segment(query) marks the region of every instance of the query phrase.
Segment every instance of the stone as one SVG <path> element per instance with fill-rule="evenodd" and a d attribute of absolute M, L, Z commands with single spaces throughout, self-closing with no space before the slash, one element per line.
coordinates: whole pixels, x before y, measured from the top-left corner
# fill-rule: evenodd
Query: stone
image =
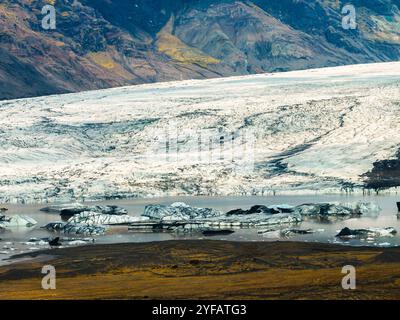
<path fill-rule="evenodd" d="M 53 239 L 48 242 L 49 245 L 52 246 L 61 246 L 60 239 L 61 238 L 57 237 Z"/>

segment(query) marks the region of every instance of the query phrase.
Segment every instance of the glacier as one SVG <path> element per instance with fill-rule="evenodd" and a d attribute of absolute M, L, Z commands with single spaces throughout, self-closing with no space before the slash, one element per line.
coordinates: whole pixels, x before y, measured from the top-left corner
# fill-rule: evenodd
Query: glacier
<path fill-rule="evenodd" d="M 361 192 L 365 186 L 362 175 L 372 169 L 374 161 L 393 158 L 400 147 L 400 62 L 391 62 L 216 79 L 157 83 L 69 94 L 13 100 L 0 101 L 0 203 L 38 203 L 190 195 L 224 196 L 229 195 L 259 195 L 321 192 L 326 193 Z"/>

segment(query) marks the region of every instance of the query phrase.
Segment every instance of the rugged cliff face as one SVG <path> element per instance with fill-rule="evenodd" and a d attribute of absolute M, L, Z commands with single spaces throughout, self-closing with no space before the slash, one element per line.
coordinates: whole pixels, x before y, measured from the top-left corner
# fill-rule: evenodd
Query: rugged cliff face
<path fill-rule="evenodd" d="M 195 0 L 1 0 L 0 5 L 0 99 L 5 99 L 102 88 L 131 84 L 181 79 L 206 78 L 359 63 L 398 60 L 400 56 L 400 0 L 353 0 L 357 15 L 357 30 L 346 30 L 342 28 L 342 8 L 348 2 L 329 0 L 306 1 L 298 0 L 264 1 Z M 56 30 L 45 30 L 40 26 L 43 15 L 41 10 L 47 3 L 55 6 L 57 14 Z"/>

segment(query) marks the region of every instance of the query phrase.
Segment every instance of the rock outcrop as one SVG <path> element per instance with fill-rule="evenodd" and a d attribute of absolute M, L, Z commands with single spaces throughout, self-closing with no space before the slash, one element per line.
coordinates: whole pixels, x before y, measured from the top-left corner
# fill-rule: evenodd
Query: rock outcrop
<path fill-rule="evenodd" d="M 232 1 L 210 0 L 206 1 L 122 0 L 117 1 L 99 0 L 71 1 L 19 0 L 3 0 L 0 5 L 0 74 L 0 100 L 110 87 L 158 81 L 207 78 L 348 64 L 398 60 L 400 56 L 399 33 L 396 24 L 400 17 L 398 0 L 372 1 L 352 1 L 356 7 L 359 24 L 357 30 L 347 30 L 341 27 L 343 2 L 333 1 L 300 1 L 294 0 L 280 1 L 242 0 Z M 57 32 L 49 32 L 41 28 L 41 8 L 52 2 L 57 10 Z"/>

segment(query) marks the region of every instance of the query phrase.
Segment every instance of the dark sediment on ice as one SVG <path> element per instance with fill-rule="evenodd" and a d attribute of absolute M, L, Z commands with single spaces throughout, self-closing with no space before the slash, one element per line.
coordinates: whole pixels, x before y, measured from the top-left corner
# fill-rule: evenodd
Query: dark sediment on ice
<path fill-rule="evenodd" d="M 394 187 L 400 187 L 400 148 L 394 158 L 386 160 L 382 160 L 374 162 L 372 170 L 368 172 L 363 175 L 366 189 L 373 189 L 378 191 Z"/>

